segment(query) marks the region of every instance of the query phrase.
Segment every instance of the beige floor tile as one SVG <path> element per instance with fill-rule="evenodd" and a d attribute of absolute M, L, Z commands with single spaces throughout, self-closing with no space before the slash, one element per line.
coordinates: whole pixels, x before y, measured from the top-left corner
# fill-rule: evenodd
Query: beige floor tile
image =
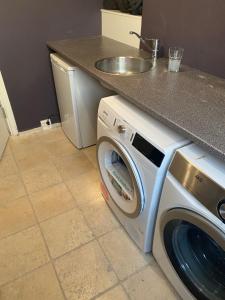
<path fill-rule="evenodd" d="M 128 298 L 123 288 L 119 285 L 115 287 L 118 282 L 115 271 L 120 279 L 124 281 L 124 287 L 132 300 L 142 300 L 149 299 L 170 300 L 179 298 L 151 256 L 142 254 L 119 225 L 101 197 L 99 174 L 96 168 L 95 146 L 80 150 L 75 149 L 65 136 L 60 127 L 46 131 L 22 135 L 18 137 L 11 137 L 0 164 L 0 300 L 40 300 L 59 300 L 64 299 L 53 269 L 49 262 L 48 253 L 41 232 L 37 226 L 29 227 L 35 224 L 35 220 L 23 182 L 24 181 L 30 194 L 30 198 L 46 239 L 56 266 L 57 272 L 68 300 L 72 299 L 81 300 L 90 299 L 101 294 L 97 299 L 102 300 L 127 300 Z M 98 237 L 103 234 L 99 239 L 101 248 L 97 241 L 93 241 L 93 233 Z M 23 181 L 21 180 L 16 163 L 22 172 Z M 77 205 L 83 212 L 78 211 Z M 62 184 L 62 177 L 66 182 Z M 76 200 L 72 197 L 71 192 Z"/>
<path fill-rule="evenodd" d="M 48 262 L 49 258 L 39 229 L 35 226 L 8 237 L 1 240 L 0 241 L 0 285 L 8 282 Z"/>
<path fill-rule="evenodd" d="M 0 238 L 2 238 L 13 233 L 15 233 L 35 224 L 35 217 L 28 198 L 27 196 L 23 196 L 25 197 L 15 199 L 7 200 L 1 199 L 0 202 Z"/>
<path fill-rule="evenodd" d="M 39 142 L 40 140 L 38 136 L 38 133 L 34 132 L 36 133 L 31 133 L 27 132 L 29 133 L 23 133 L 16 136 L 11 136 L 10 139 L 10 146 L 15 144 L 21 144 L 28 145 L 32 143 L 36 143 L 37 141 Z"/>
<path fill-rule="evenodd" d="M 45 149 L 48 151 L 52 158 L 53 159 L 57 159 L 58 157 L 71 155 L 74 154 L 79 153 L 79 151 L 70 141 L 66 139 L 63 139 L 61 140 L 54 141 L 50 142 L 46 142 L 44 145 Z"/>
<path fill-rule="evenodd" d="M 121 228 L 107 234 L 99 239 L 99 241 L 106 255 L 110 261 L 115 271 L 120 279 L 122 280 L 138 270 L 149 263 L 152 258 L 150 255 L 146 255 L 141 252 L 134 244 L 125 232 Z"/>
<path fill-rule="evenodd" d="M 0 178 L 0 203 L 2 198 L 5 201 L 9 199 L 15 199 L 23 196 L 27 193 L 26 192 L 22 181 L 18 175 L 11 175 L 4 177 Z"/>
<path fill-rule="evenodd" d="M 101 249 L 96 241 L 94 241 L 58 259 L 55 264 L 58 275 L 65 293 L 68 300 L 85 300 L 90 299 L 100 293 L 104 291 L 117 283 L 117 279 L 113 271 L 107 261 Z"/>
<path fill-rule="evenodd" d="M 129 278 L 124 282 L 124 286 L 127 292 L 132 300 L 140 300 L 138 299 L 147 300 L 151 299 L 158 300 L 176 300 L 180 299 L 179 297 L 173 288 L 168 282 L 156 263 L 155 263 L 134 275 Z"/>
<path fill-rule="evenodd" d="M 108 291 L 102 295 L 96 298 L 96 300 L 129 300 L 129 299 L 122 287 L 119 285 L 114 288 Z M 141 300 L 141 298 L 139 299 Z"/>
<path fill-rule="evenodd" d="M 96 146 L 93 146 L 83 149 L 84 154 L 86 155 L 89 160 L 94 166 L 95 167 L 97 168 L 96 150 Z"/>
<path fill-rule="evenodd" d="M 93 235 L 86 223 L 79 210 L 75 209 L 58 216 L 50 219 L 40 224 L 52 257 L 55 258 L 62 255 L 71 250 L 93 239 Z"/>
<path fill-rule="evenodd" d="M 99 200 L 100 201 L 96 201 L 91 205 L 86 207 L 86 210 L 83 210 L 86 219 L 89 226 L 95 235 L 95 236 L 99 236 L 111 231 L 116 228 L 120 227 L 120 225 L 109 208 L 105 202 L 105 201 L 102 196 Z"/>
<path fill-rule="evenodd" d="M 3 287 L 0 287 L 0 299 L 3 300 L 63 300 L 64 298 L 63 296 L 53 268 L 50 264 L 48 264 L 34 271 Z"/>
<path fill-rule="evenodd" d="M 35 192 L 48 187 L 55 184 L 59 183 L 63 180 L 62 179 L 59 173 L 56 168 L 51 162 L 46 162 L 48 163 L 43 164 L 38 167 L 30 169 L 21 173 L 23 178 L 23 180 L 29 193 Z"/>
<path fill-rule="evenodd" d="M 61 127 L 56 127 L 58 128 L 53 128 L 49 130 L 42 131 L 37 134 L 40 140 L 45 143 L 46 142 L 52 142 L 62 140 L 68 140 L 63 132 Z"/>
<path fill-rule="evenodd" d="M 36 215 L 39 221 L 43 221 L 49 218 L 57 215 L 75 207 L 75 201 L 70 193 L 64 183 L 63 183 L 56 185 L 32 194 L 30 194 L 30 198 L 32 202 Z"/>
<path fill-rule="evenodd" d="M 85 189 L 79 191 L 81 192 L 78 192 L 73 189 L 71 189 L 73 195 L 76 200 L 77 204 L 83 211 L 85 210 L 91 205 L 95 202 L 101 202 L 102 200 L 102 196 L 99 187 L 99 182 L 91 184 Z"/>
<path fill-rule="evenodd" d="M 10 141 L 11 137 L 10 137 L 6 146 L 4 150 L 3 156 L 9 155 L 13 154 L 12 153 L 10 146 Z"/>
<path fill-rule="evenodd" d="M 86 210 L 87 206 L 88 206 L 94 203 L 93 202 L 97 201 L 101 201 L 101 197 L 100 185 L 99 176 L 98 172 L 94 169 L 92 169 L 85 173 L 75 179 L 67 181 L 66 184 L 75 198 L 78 205 L 82 210 Z"/>
<path fill-rule="evenodd" d="M 10 155 L 3 155 L 2 159 L 0 161 L 0 177 L 4 177 L 9 175 L 13 175 L 17 173 L 18 172 L 18 168 L 17 167 L 14 159 L 12 155 L 8 154 Z"/>
<path fill-rule="evenodd" d="M 33 168 L 37 167 L 42 164 L 48 162 L 50 159 L 50 155 L 47 150 L 46 150 L 40 145 L 34 146 L 29 146 L 25 149 L 27 150 L 17 151 L 14 155 L 15 157 L 18 165 L 21 171 L 25 171 L 30 169 Z"/>
<path fill-rule="evenodd" d="M 98 171 L 96 169 L 92 168 L 89 171 L 84 174 L 82 174 L 79 176 L 71 180 L 67 181 L 69 185 L 74 192 L 79 192 L 94 184 L 98 184 L 98 189 L 100 185 L 99 183 L 100 181 L 100 176 Z"/>
<path fill-rule="evenodd" d="M 86 157 L 82 152 L 78 152 L 73 155 L 71 155 L 59 158 L 60 159 L 55 160 L 55 164 L 60 173 L 62 177 L 65 181 L 75 178 L 93 169 L 93 167 L 90 163 L 88 159 Z"/>
<path fill-rule="evenodd" d="M 18 152 L 26 151 L 27 147 L 34 147 L 40 145 L 41 142 L 39 138 L 37 133 L 26 133 L 28 134 L 23 134 L 18 136 L 14 136 L 10 137 L 9 144 L 12 151 L 12 152 L 16 154 Z"/>

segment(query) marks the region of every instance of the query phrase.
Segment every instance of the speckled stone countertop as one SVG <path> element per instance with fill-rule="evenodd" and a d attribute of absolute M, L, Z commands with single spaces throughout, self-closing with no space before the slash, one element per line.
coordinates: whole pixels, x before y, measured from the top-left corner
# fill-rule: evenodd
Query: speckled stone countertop
<path fill-rule="evenodd" d="M 104 37 L 99 36 L 72 40 L 68 40 L 52 41 L 48 42 L 48 47 L 82 69 L 108 86 L 147 113 L 201 146 L 214 154 L 220 159 L 225 160 L 225 80 L 186 66 L 182 67 L 181 72 L 177 73 L 167 72 L 167 60 L 163 59 L 159 59 L 155 68 L 148 72 L 132 76 L 122 76 L 110 75 L 97 70 L 94 65 L 97 60 L 107 57 L 128 55 L 135 56 L 146 56 L 146 52 L 137 49 Z"/>

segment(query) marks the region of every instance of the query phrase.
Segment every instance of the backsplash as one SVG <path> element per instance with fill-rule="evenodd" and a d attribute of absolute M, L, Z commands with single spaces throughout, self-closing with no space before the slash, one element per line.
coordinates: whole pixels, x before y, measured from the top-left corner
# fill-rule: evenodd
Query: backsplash
<path fill-rule="evenodd" d="M 155 37 L 160 38 L 160 42 L 164 49 L 164 55 L 168 57 L 168 46 L 178 46 L 184 48 L 184 58 L 183 62 L 191 66 L 212 74 L 225 78 L 225 20 L 224 16 L 225 8 L 225 0 L 219 0 L 215 1 L 211 0 L 188 0 L 144 0 L 142 31 L 143 36 L 155 38 Z"/>

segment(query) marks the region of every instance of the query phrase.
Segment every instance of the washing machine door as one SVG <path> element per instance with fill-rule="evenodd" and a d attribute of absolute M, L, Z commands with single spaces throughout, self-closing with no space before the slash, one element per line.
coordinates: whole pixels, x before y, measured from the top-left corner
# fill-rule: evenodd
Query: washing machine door
<path fill-rule="evenodd" d="M 142 184 L 140 176 L 136 166 L 133 160 L 130 156 L 127 150 L 117 141 L 108 137 L 104 136 L 98 140 L 97 145 L 97 157 L 99 168 L 104 185 L 109 195 L 112 200 L 121 211 L 127 216 L 131 218 L 137 217 L 141 212 L 143 208 L 144 204 L 144 197 Z"/>
<path fill-rule="evenodd" d="M 197 299 L 220 300 L 225 299 L 225 234 L 217 227 L 201 216 L 191 211 L 183 209 L 172 209 L 163 216 L 160 226 L 161 234 L 161 238 L 163 242 L 168 256 L 175 270 L 183 283 Z"/>

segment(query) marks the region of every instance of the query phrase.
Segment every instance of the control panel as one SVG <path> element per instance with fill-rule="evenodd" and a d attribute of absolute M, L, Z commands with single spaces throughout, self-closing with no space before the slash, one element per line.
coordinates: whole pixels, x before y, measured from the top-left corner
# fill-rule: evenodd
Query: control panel
<path fill-rule="evenodd" d="M 126 141 L 130 141 L 132 137 L 133 133 L 133 132 L 129 124 L 123 120 L 122 120 L 118 118 L 116 118 L 114 126 L 116 131 L 120 136 L 120 138 L 126 140 Z"/>
<path fill-rule="evenodd" d="M 201 203 L 212 213 L 217 217 L 219 217 L 225 224 L 225 190 L 218 184 L 210 178 L 189 161 L 178 152 L 177 152 L 170 166 L 169 171 L 183 187 L 187 190 Z"/>

